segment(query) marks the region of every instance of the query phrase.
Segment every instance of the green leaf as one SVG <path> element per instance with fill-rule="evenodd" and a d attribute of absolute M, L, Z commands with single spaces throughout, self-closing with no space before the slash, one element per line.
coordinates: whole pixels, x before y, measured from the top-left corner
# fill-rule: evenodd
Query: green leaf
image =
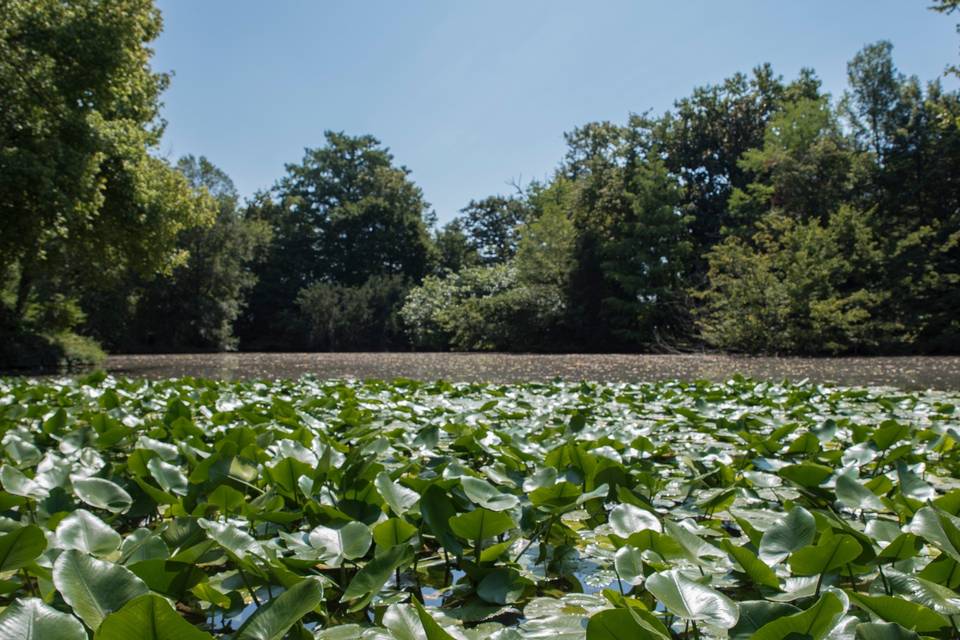
<path fill-rule="evenodd" d="M 469 476 L 462 476 L 460 480 L 467 497 L 475 504 L 493 511 L 504 511 L 516 507 L 519 503 L 519 499 L 514 495 L 500 492 L 497 488 L 485 480 Z"/>
<path fill-rule="evenodd" d="M 183 496 L 187 494 L 188 488 L 188 479 L 178 466 L 163 461 L 159 457 L 155 457 L 148 460 L 147 467 L 153 477 L 165 492 Z"/>
<path fill-rule="evenodd" d="M 98 560 L 76 550 L 71 549 L 64 552 L 58 557 L 53 569 L 53 582 L 65 601 L 71 606 L 74 612 L 90 628 L 96 630 L 108 614 L 118 610 L 131 600 L 149 592 L 148 587 L 139 578 L 126 568 L 106 561 Z"/>
<path fill-rule="evenodd" d="M 95 515 L 83 509 L 78 509 L 59 522 L 56 531 L 56 536 L 60 546 L 66 549 L 75 549 L 97 556 L 105 556 L 115 551 L 121 545 L 122 537 L 108 525 Z"/>
<path fill-rule="evenodd" d="M 856 626 L 855 636 L 855 640 L 919 640 L 918 634 L 903 627 L 895 623 L 861 623 Z"/>
<path fill-rule="evenodd" d="M 557 508 L 564 507 L 576 503 L 583 495 L 581 487 L 570 482 L 562 481 L 551 485 L 538 488 L 529 493 L 529 498 L 532 504 L 547 508 Z"/>
<path fill-rule="evenodd" d="M 629 609 L 622 608 L 604 610 L 594 614 L 588 620 L 586 632 L 586 640 L 663 640 L 663 636 L 658 635 L 651 630 L 641 625 Z"/>
<path fill-rule="evenodd" d="M 687 577 L 678 569 L 671 570 L 654 574 L 647 578 L 645 588 L 665 606 L 670 612 L 679 617 L 696 622 L 704 622 L 716 627 L 728 629 L 736 625 L 739 613 L 736 604 L 722 593 Z"/>
<path fill-rule="evenodd" d="M 449 521 L 449 525 L 455 534 L 465 539 L 477 542 L 491 538 L 506 532 L 515 527 L 516 523 L 510 516 L 503 512 L 490 511 L 481 507 L 470 512 L 452 517 Z"/>
<path fill-rule="evenodd" d="M 853 603 L 866 611 L 883 620 L 900 624 L 908 629 L 920 632 L 934 632 L 951 624 L 945 617 L 929 608 L 903 598 L 883 595 L 870 596 L 847 590 L 848 595 Z"/>
<path fill-rule="evenodd" d="M 193 564 L 169 560 L 161 558 L 157 558 L 129 564 L 128 568 L 143 581 L 153 591 L 167 596 L 176 600 L 182 600 L 187 591 L 207 579 L 206 573 L 199 567 Z"/>
<path fill-rule="evenodd" d="M 340 566 L 344 559 L 354 560 L 363 557 L 368 551 L 372 541 L 370 529 L 365 523 L 353 521 L 337 529 L 320 526 L 311 531 L 308 537 L 309 545 L 324 552 L 322 558 L 325 563 L 335 567 Z"/>
<path fill-rule="evenodd" d="M 500 543 L 492 544 L 481 551 L 480 558 L 480 563 L 491 563 L 496 561 L 505 553 L 509 550 L 516 539 L 509 539 Z"/>
<path fill-rule="evenodd" d="M 644 579 L 643 562 L 642 557 L 644 552 L 630 545 L 625 545 L 616 551 L 614 562 L 614 567 L 617 574 L 620 579 L 630 584 L 635 585 L 641 584 Z"/>
<path fill-rule="evenodd" d="M 163 597 L 153 594 L 146 594 L 131 600 L 120 609 L 106 617 L 94 636 L 94 640 L 130 640 L 134 638 L 138 640 L 213 640 L 211 635 L 198 629 L 183 619 Z"/>
<path fill-rule="evenodd" d="M 387 548 L 398 545 L 408 540 L 417 532 L 417 528 L 405 521 L 399 518 L 390 518 L 375 525 L 373 529 L 373 538 L 377 545 L 382 548 Z"/>
<path fill-rule="evenodd" d="M 423 520 L 431 532 L 445 549 L 456 556 L 460 556 L 463 552 L 463 547 L 455 537 L 449 523 L 450 519 L 457 513 L 452 501 L 441 488 L 435 485 L 431 485 L 423 493 L 420 509 Z"/>
<path fill-rule="evenodd" d="M 956 561 L 960 561 L 960 530 L 949 515 L 930 506 L 918 509 L 906 530 L 921 537 L 938 547 Z"/>
<path fill-rule="evenodd" d="M 415 608 L 409 604 L 390 604 L 383 616 L 382 621 L 383 626 L 390 631 L 393 640 L 426 640 L 426 633 Z"/>
<path fill-rule="evenodd" d="M 896 562 L 916 556 L 922 546 L 921 542 L 917 536 L 911 533 L 902 533 L 893 540 L 879 553 L 874 561 L 879 564 Z"/>
<path fill-rule="evenodd" d="M 849 509 L 872 511 L 886 511 L 887 508 L 878 496 L 864 486 L 850 473 L 845 473 L 837 477 L 835 490 L 838 501 Z"/>
<path fill-rule="evenodd" d="M 71 480 L 75 493 L 80 500 L 96 508 L 103 509 L 115 513 L 125 513 L 132 504 L 132 498 L 123 488 L 111 481 L 97 477 L 83 478 L 74 476 Z"/>
<path fill-rule="evenodd" d="M 263 606 L 258 608 L 255 612 L 241 628 L 237 636 L 237 640 L 280 640 L 288 630 L 308 613 L 321 604 L 323 600 L 322 582 L 313 578 L 306 578 Z"/>
<path fill-rule="evenodd" d="M 795 483 L 806 488 L 814 488 L 819 486 L 834 473 L 833 467 L 807 462 L 798 464 L 785 466 L 778 471 L 778 475 L 785 479 Z"/>
<path fill-rule="evenodd" d="M 515 603 L 521 598 L 526 588 L 532 584 L 528 579 L 522 577 L 516 569 L 499 567 L 487 574 L 477 586 L 477 595 L 485 601 L 495 604 L 503 605 Z"/>
<path fill-rule="evenodd" d="M 833 593 L 828 592 L 821 595 L 818 601 L 806 610 L 796 614 L 780 617 L 764 625 L 752 636 L 751 640 L 783 640 L 791 636 L 808 637 L 812 640 L 821 640 L 827 636 L 844 610 L 844 605 L 840 598 Z"/>
<path fill-rule="evenodd" d="M 0 482 L 6 492 L 18 496 L 37 499 L 43 499 L 47 497 L 48 491 L 34 480 L 30 479 L 21 471 L 9 465 L 2 465 L 0 468 Z"/>
<path fill-rule="evenodd" d="M 342 600 L 346 601 L 364 597 L 371 597 L 380 591 L 380 590 L 396 569 L 409 560 L 412 554 L 411 548 L 407 545 L 399 545 L 388 549 L 380 555 L 376 556 L 362 567 L 353 578 L 342 596 Z"/>
<path fill-rule="evenodd" d="M 456 640 L 448 633 L 437 623 L 416 598 L 412 598 L 412 603 L 416 611 L 424 630 L 427 640 Z"/>
<path fill-rule="evenodd" d="M 723 548 L 732 556 L 752 583 L 779 590 L 780 583 L 776 573 L 745 546 L 736 546 L 728 538 L 722 541 Z"/>
<path fill-rule="evenodd" d="M 729 640 L 747 640 L 753 636 L 755 632 L 767 624 L 779 618 L 802 612 L 798 608 L 790 604 L 778 602 L 761 601 L 743 601 L 739 602 L 740 615 L 737 624 L 729 632 Z"/>
<path fill-rule="evenodd" d="M 661 523 L 655 514 L 630 504 L 623 503 L 615 507 L 609 514 L 609 523 L 615 534 L 623 538 L 627 538 L 634 533 L 644 530 L 651 530 L 659 533 L 663 531 Z"/>
<path fill-rule="evenodd" d="M 208 536 L 223 548 L 241 560 L 250 555 L 263 557 L 264 553 L 260 543 L 249 534 L 232 524 L 207 520 L 202 518 L 197 521 L 198 525 L 206 531 Z"/>
<path fill-rule="evenodd" d="M 397 516 L 401 516 L 409 510 L 420 500 L 420 496 L 415 492 L 399 484 L 392 481 L 389 475 L 385 472 L 381 472 L 376 478 L 375 483 L 377 489 L 381 496 L 390 508 Z"/>
<path fill-rule="evenodd" d="M 894 594 L 898 594 L 923 605 L 939 613 L 946 615 L 955 615 L 960 614 L 960 594 L 946 587 L 915 576 L 888 570 L 886 579 Z"/>
<path fill-rule="evenodd" d="M 812 514 L 802 507 L 794 507 L 782 520 L 764 532 L 760 542 L 759 551 L 759 559 L 771 566 L 780 562 L 793 552 L 812 543 L 816 532 L 816 522 Z"/>
<path fill-rule="evenodd" d="M 0 613 L 0 638 L 7 640 L 87 640 L 87 634 L 82 624 L 73 616 L 57 611 L 37 598 L 16 599 Z"/>
<path fill-rule="evenodd" d="M 46 538 L 42 530 L 34 525 L 29 525 L 15 529 L 0 537 L 0 573 L 19 569 L 29 564 L 43 552 L 47 545 Z"/>
<path fill-rule="evenodd" d="M 791 555 L 789 562 L 791 568 L 796 575 L 815 575 L 824 574 L 843 567 L 857 558 L 863 550 L 860 544 L 851 536 L 841 534 L 822 537 L 816 546 L 808 546 L 798 550 Z"/>

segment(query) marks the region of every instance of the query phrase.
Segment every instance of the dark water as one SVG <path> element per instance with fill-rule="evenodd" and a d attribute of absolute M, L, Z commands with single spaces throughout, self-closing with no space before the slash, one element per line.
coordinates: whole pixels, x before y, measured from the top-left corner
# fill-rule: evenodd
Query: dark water
<path fill-rule="evenodd" d="M 234 379 L 267 378 L 295 378 L 309 373 L 325 379 L 345 377 L 391 379 L 402 377 L 427 380 L 518 382 L 556 379 L 602 381 L 648 381 L 677 378 L 723 380 L 737 373 L 763 380 L 801 380 L 848 385 L 878 385 L 914 389 L 960 390 L 960 357 L 783 358 L 712 355 L 655 355 L 577 354 L 553 355 L 434 353 L 230 353 L 224 354 L 128 355 L 111 356 L 106 364 L 109 372 L 122 376 L 160 378 L 189 375 L 204 377 Z"/>

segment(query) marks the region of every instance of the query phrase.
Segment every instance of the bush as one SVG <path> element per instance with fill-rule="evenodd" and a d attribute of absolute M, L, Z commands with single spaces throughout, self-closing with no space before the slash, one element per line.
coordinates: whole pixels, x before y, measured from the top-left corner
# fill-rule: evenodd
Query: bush
<path fill-rule="evenodd" d="M 878 254 L 863 213 L 845 208 L 832 215 L 825 226 L 815 219 L 804 223 L 773 213 L 764 219 L 749 242 L 730 236 L 709 252 L 709 286 L 697 295 L 705 304 L 698 315 L 704 339 L 722 349 L 755 353 L 779 353 L 832 354 L 864 350 L 875 346 L 889 328 L 874 315 L 883 298 L 869 283 L 877 281 Z"/>
<path fill-rule="evenodd" d="M 99 366 L 105 360 L 106 354 L 94 340 L 68 331 L 51 334 L 36 333 L 21 329 L 5 330 L 0 337 L 0 370 L 13 371 L 48 372 L 58 372 L 84 369 Z"/>
<path fill-rule="evenodd" d="M 565 299 L 560 288 L 546 284 L 528 284 L 519 281 L 516 268 L 509 264 L 465 269 L 442 278 L 431 276 L 410 292 L 400 312 L 400 316 L 414 345 L 419 349 L 471 351 L 498 350 L 523 351 L 539 351 L 551 345 L 560 346 L 563 341 L 554 339 L 566 309 Z"/>
<path fill-rule="evenodd" d="M 307 347 L 311 349 L 331 351 L 383 350 L 402 347 L 403 340 L 397 313 L 409 287 L 402 276 L 373 276 L 360 286 L 350 286 L 334 283 L 316 282 L 301 290 L 296 301 Z"/>

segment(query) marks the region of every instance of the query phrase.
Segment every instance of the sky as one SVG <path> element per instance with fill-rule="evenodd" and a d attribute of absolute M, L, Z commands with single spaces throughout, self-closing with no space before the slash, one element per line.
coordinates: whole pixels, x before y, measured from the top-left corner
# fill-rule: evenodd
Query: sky
<path fill-rule="evenodd" d="M 451 219 L 469 200 L 513 191 L 512 184 L 550 176 L 565 152 L 563 133 L 593 120 L 625 121 L 629 113 L 662 112 L 697 86 L 714 83 L 768 61 L 788 80 L 804 67 L 815 68 L 827 91 L 839 97 L 846 85 L 846 64 L 864 44 L 883 39 L 893 42 L 895 63 L 903 73 L 929 80 L 941 76 L 946 64 L 960 61 L 960 38 L 954 28 L 960 17 L 928 12 L 926 0 L 688 0 L 682 1 L 600 0 L 159 0 L 165 31 L 155 43 L 154 69 L 175 74 L 163 100 L 167 128 L 160 153 L 173 160 L 185 154 L 204 155 L 231 176 L 243 197 L 269 187 L 284 174 L 284 164 L 300 162 L 307 147 L 322 146 L 324 130 L 375 135 L 405 165 L 442 222 Z"/>

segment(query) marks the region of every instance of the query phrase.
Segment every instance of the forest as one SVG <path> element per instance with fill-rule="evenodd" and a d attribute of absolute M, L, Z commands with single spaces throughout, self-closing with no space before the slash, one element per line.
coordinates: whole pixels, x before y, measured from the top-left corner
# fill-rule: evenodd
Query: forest
<path fill-rule="evenodd" d="M 441 226 L 425 194 L 383 140 L 334 130 L 285 166 L 285 174 L 250 198 L 242 200 L 228 175 L 202 155 L 165 160 L 158 151 L 164 128 L 160 99 L 171 78 L 152 69 L 150 44 L 162 31 L 162 16 L 150 0 L 0 0 L 0 367 L 93 362 L 107 352 L 474 350 L 553 352 L 661 352 L 711 349 L 750 354 L 960 353 L 960 92 L 899 72 L 891 42 L 868 43 L 848 64 L 848 86 L 840 96 L 826 93 L 812 68 L 785 79 L 767 63 L 691 91 L 664 113 L 628 113 L 622 122 L 588 122 L 565 134 L 566 152 L 551 175 L 465 204 L 456 217 Z M 939 0 L 930 8 L 951 17 L 960 1 Z"/>

